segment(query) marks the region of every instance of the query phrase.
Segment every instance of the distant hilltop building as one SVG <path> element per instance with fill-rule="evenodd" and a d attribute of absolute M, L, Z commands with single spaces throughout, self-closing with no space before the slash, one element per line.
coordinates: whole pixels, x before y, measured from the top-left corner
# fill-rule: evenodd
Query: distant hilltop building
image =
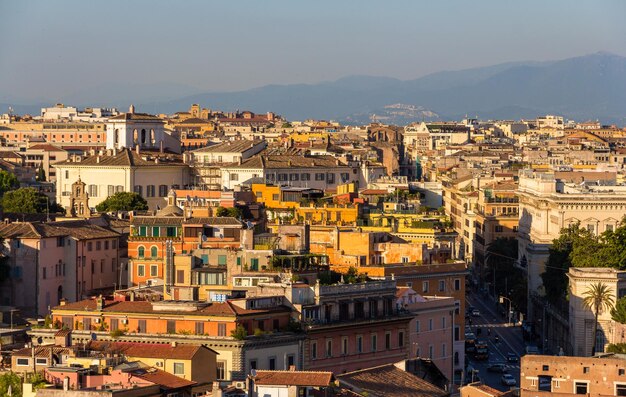
<path fill-rule="evenodd" d="M 59 103 L 52 107 L 42 108 L 41 111 L 41 118 L 45 121 L 71 121 L 94 122 L 101 122 L 110 117 L 118 115 L 120 113 L 114 108 L 90 108 L 90 107 L 80 110 L 75 107 L 69 107 Z"/>

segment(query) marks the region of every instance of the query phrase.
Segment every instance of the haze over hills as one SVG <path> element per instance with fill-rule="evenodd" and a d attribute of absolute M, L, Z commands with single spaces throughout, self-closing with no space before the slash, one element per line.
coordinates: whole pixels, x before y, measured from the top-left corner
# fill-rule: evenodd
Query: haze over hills
<path fill-rule="evenodd" d="M 134 86 L 135 94 L 114 99 L 114 92 L 107 90 L 106 97 L 98 101 L 98 90 L 92 91 L 92 97 L 83 94 L 75 98 L 88 103 L 63 102 L 77 106 L 94 105 L 104 102 L 124 108 L 130 103 L 129 98 L 137 98 L 136 105 L 144 111 L 169 113 L 186 109 L 194 102 L 213 109 L 229 110 L 244 109 L 260 112 L 273 111 L 293 120 L 312 118 L 337 120 L 351 124 L 368 122 L 375 118 L 383 122 L 403 124 L 413 121 L 439 119 L 459 119 L 467 115 L 483 118 L 515 119 L 532 117 L 548 113 L 558 114 L 576 120 L 599 119 L 605 123 L 626 124 L 626 58 L 608 53 L 598 53 L 590 55 L 550 62 L 518 62 L 457 71 L 445 71 L 406 81 L 386 77 L 350 76 L 333 81 L 314 84 L 270 85 L 243 91 L 184 94 L 186 87 L 169 88 L 160 93 L 151 86 Z M 21 107 L 13 105 L 16 111 L 20 112 Z"/>

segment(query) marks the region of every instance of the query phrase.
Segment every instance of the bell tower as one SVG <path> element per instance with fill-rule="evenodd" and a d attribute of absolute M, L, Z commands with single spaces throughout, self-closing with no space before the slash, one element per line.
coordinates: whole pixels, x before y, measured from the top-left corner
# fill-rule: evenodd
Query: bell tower
<path fill-rule="evenodd" d="M 90 218 L 91 212 L 88 203 L 89 198 L 85 188 L 86 184 L 79 178 L 74 184 L 73 182 L 70 197 L 70 204 L 68 208 L 66 208 L 66 213 L 69 213 L 73 217 Z"/>

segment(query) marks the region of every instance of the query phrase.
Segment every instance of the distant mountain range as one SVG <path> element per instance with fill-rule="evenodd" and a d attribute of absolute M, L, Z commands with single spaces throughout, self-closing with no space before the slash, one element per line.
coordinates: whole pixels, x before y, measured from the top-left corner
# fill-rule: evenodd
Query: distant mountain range
<path fill-rule="evenodd" d="M 605 123 L 626 124 L 626 57 L 606 53 L 597 53 L 590 55 L 550 62 L 529 62 L 513 63 L 456 71 L 445 71 L 406 81 L 386 77 L 350 76 L 335 81 L 316 84 L 271 85 L 237 92 L 196 93 L 169 100 L 163 99 L 175 97 L 171 92 L 184 92 L 184 88 L 176 89 L 170 88 L 158 95 L 154 89 L 143 87 L 146 94 L 137 92 L 135 97 L 152 98 L 135 104 L 141 111 L 170 113 L 187 109 L 194 102 L 213 109 L 228 110 L 245 109 L 260 113 L 273 111 L 291 120 L 301 120 L 309 118 L 338 120 L 350 124 L 365 123 L 375 120 L 387 123 L 405 124 L 412 121 L 460 119 L 467 115 L 487 119 L 510 119 L 531 118 L 549 113 L 580 121 L 598 119 Z M 90 103 L 96 104 L 98 92 L 94 91 Z M 110 89 L 107 93 L 108 105 L 114 97 Z M 128 101 L 120 101 L 119 106 L 126 107 Z M 13 106 L 18 113 L 21 107 Z M 81 102 L 72 105 L 84 106 Z M 82 97 L 83 102 L 89 97 Z"/>

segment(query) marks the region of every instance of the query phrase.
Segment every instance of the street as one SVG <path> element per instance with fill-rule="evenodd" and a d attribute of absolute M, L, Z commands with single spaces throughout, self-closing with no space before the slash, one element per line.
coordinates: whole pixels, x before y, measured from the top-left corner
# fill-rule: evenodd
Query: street
<path fill-rule="evenodd" d="M 469 292 L 467 296 L 467 307 L 471 306 L 481 311 L 479 316 L 470 315 L 471 326 L 467 320 L 466 325 L 470 327 L 477 339 L 487 341 L 489 352 L 489 360 L 475 360 L 471 353 L 466 353 L 468 366 L 478 370 L 478 376 L 483 383 L 487 385 L 502 391 L 508 390 L 510 386 L 503 385 L 501 381 L 502 374 L 488 371 L 489 365 L 493 363 L 504 363 L 507 367 L 508 372 L 514 377 L 518 386 L 520 377 L 519 357 L 524 354 L 525 347 L 521 327 L 509 326 L 506 318 L 502 318 L 497 312 L 496 306 L 491 297 L 483 297 L 474 292 Z M 514 353 L 518 358 L 517 362 L 507 362 L 507 353 Z M 496 343 L 496 336 L 500 339 Z"/>

